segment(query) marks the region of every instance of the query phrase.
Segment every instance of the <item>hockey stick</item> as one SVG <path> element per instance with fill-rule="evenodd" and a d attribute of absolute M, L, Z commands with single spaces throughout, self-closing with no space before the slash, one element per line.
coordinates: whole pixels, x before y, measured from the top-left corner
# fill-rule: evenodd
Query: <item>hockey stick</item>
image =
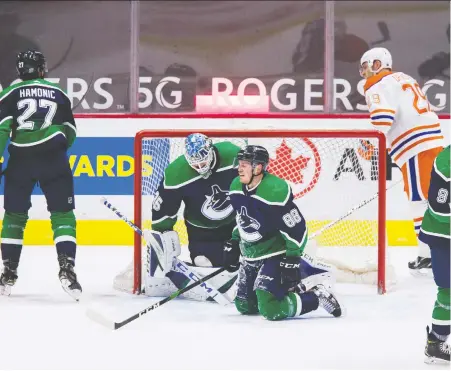
<path fill-rule="evenodd" d="M 142 230 L 132 222 L 125 216 L 104 197 L 100 198 L 102 203 L 121 219 L 127 223 L 132 229 L 142 237 L 145 238 Z M 173 267 L 177 267 L 191 282 L 195 282 L 201 278 L 185 263 L 181 260 L 174 258 Z M 227 305 L 231 303 L 230 301 L 213 286 L 204 284 L 202 287 L 208 294 L 213 299 L 218 303 L 222 305 Z M 160 247 L 156 240 L 152 241 L 146 241 L 146 244 L 152 248 L 157 255 L 159 262 L 164 252 L 160 248 Z M 152 234 L 148 235 L 153 238 Z"/>
<path fill-rule="evenodd" d="M 317 237 L 325 231 L 345 219 L 356 211 L 360 209 L 370 203 L 374 200 L 379 196 L 379 192 L 376 192 L 373 196 L 365 200 L 353 207 L 347 212 L 339 218 L 327 224 L 311 235 L 310 235 L 308 239 L 311 240 Z M 365 273 L 369 270 L 361 269 L 353 269 L 352 267 L 342 263 L 337 260 L 333 259 L 329 259 L 324 257 L 317 257 L 317 259 L 324 262 L 335 266 L 339 269 L 343 270 L 350 271 L 357 273 Z M 403 179 L 401 178 L 386 188 L 386 192 L 391 189 L 403 181 Z"/>
<path fill-rule="evenodd" d="M 377 41 L 375 41 L 370 43 L 371 47 L 373 47 L 376 45 L 378 45 L 391 40 L 390 33 L 388 26 L 386 22 L 381 21 L 377 23 L 378 28 L 382 36 L 382 39 Z"/>
<path fill-rule="evenodd" d="M 125 321 L 117 322 L 111 321 L 100 315 L 96 312 L 92 310 L 88 309 L 87 316 L 94 321 L 112 330 L 116 330 L 137 319 L 143 315 L 154 309 L 155 309 L 197 286 L 198 286 L 210 279 L 225 271 L 225 267 L 219 269 L 191 284 L 175 292 L 169 296 L 155 303 L 143 310 L 124 320 Z"/>
<path fill-rule="evenodd" d="M 363 201 L 349 210 L 342 216 L 340 218 L 333 221 L 324 226 L 309 237 L 309 239 L 312 239 L 318 236 L 328 229 L 335 225 L 353 213 L 371 202 L 379 196 L 379 192 L 376 192 L 375 194 L 368 199 Z M 403 179 L 400 179 L 388 187 L 387 186 L 386 191 L 387 191 L 403 181 Z"/>

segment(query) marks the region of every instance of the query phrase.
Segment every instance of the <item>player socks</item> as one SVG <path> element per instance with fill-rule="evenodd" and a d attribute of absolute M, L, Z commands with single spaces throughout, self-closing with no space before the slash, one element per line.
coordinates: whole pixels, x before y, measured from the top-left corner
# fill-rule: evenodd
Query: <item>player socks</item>
<path fill-rule="evenodd" d="M 319 305 L 319 300 L 317 295 L 313 292 L 307 292 L 303 293 L 289 293 L 290 297 L 292 295 L 296 296 L 296 309 L 295 316 L 299 316 L 310 312 L 318 309 Z"/>
<path fill-rule="evenodd" d="M 24 231 L 28 218 L 27 213 L 17 213 L 5 212 L 1 236 L 1 250 L 3 262 L 5 266 L 12 271 L 16 271 L 19 263 L 22 249 Z"/>
<path fill-rule="evenodd" d="M 20 245 L 11 244 L 7 243 L 2 243 L 1 246 L 2 257 L 4 266 L 8 268 L 10 270 L 15 272 L 17 270 L 20 259 L 21 252 L 22 250 L 22 246 Z"/>
<path fill-rule="evenodd" d="M 450 289 L 444 288 L 439 288 L 432 316 L 432 332 L 438 339 L 442 341 L 446 341 L 451 331 L 451 320 L 450 315 L 451 311 L 450 294 Z"/>
<path fill-rule="evenodd" d="M 64 255 L 75 260 L 76 250 L 76 223 L 75 216 L 72 210 L 68 212 L 51 212 L 51 218 L 52 229 L 54 233 L 54 240 L 57 250 L 58 256 Z"/>

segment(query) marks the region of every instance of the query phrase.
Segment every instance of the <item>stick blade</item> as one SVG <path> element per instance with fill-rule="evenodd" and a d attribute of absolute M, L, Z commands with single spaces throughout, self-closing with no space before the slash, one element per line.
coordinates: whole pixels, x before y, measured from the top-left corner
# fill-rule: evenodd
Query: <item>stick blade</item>
<path fill-rule="evenodd" d="M 86 313 L 87 317 L 91 319 L 93 321 L 111 330 L 115 330 L 116 328 L 116 323 L 113 321 L 107 318 L 98 312 L 91 308 L 87 308 Z"/>

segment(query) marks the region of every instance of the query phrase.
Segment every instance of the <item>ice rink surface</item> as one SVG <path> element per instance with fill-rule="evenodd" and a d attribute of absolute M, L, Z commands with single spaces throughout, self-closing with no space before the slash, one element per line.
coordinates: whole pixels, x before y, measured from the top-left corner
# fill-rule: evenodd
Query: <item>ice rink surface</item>
<path fill-rule="evenodd" d="M 62 290 L 57 276 L 58 266 L 54 247 L 24 247 L 19 270 L 19 278 L 10 297 L 0 297 L 0 369 L 191 369 L 342 369 L 447 369 L 446 366 L 429 366 L 423 363 L 423 354 L 426 337 L 426 325 L 430 324 L 436 289 L 432 278 L 413 278 L 408 274 L 407 261 L 417 255 L 414 248 L 397 248 L 390 251 L 392 265 L 396 267 L 398 278 L 396 289 L 384 296 L 376 295 L 376 287 L 354 284 L 338 284 L 336 290 L 347 310 L 347 317 L 338 319 L 333 318 L 321 309 L 305 317 L 270 323 L 259 316 L 243 316 L 237 313 L 233 305 L 222 307 L 214 303 L 203 303 L 177 299 L 154 310 L 119 330 L 111 331 L 95 323 L 86 316 L 86 308 L 93 308 L 118 321 L 148 306 L 158 299 L 133 296 L 113 291 L 112 283 L 113 276 L 125 267 L 131 256 L 131 247 L 79 247 L 76 270 L 85 293 L 80 303 L 76 303 Z"/>

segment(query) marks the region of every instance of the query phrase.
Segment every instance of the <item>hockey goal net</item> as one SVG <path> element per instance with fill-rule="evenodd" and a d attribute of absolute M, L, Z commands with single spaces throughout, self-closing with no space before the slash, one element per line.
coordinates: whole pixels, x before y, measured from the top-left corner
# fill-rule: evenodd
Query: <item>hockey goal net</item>
<path fill-rule="evenodd" d="M 200 129 L 146 130 L 138 132 L 135 138 L 134 222 L 143 230 L 151 228 L 152 200 L 168 165 L 184 152 L 184 138 L 194 132 L 200 132 L 212 138 L 213 142 L 230 141 L 241 147 L 247 144 L 259 144 L 267 148 L 271 158 L 268 171 L 288 181 L 292 188 L 295 201 L 307 222 L 310 237 L 307 248 L 314 246 L 317 256 L 349 275 L 345 282 L 358 281 L 361 274 L 371 272 L 374 277 L 361 282 L 376 284 L 379 294 L 386 291 L 386 232 L 385 225 L 386 203 L 386 147 L 384 135 L 377 131 L 341 130 L 210 130 Z M 147 259 L 141 236 L 135 234 L 133 262 L 115 278 L 115 287 L 127 291 L 140 292 Z M 183 219 L 183 204 L 175 227 L 182 245 L 188 245 L 188 238 Z"/>

